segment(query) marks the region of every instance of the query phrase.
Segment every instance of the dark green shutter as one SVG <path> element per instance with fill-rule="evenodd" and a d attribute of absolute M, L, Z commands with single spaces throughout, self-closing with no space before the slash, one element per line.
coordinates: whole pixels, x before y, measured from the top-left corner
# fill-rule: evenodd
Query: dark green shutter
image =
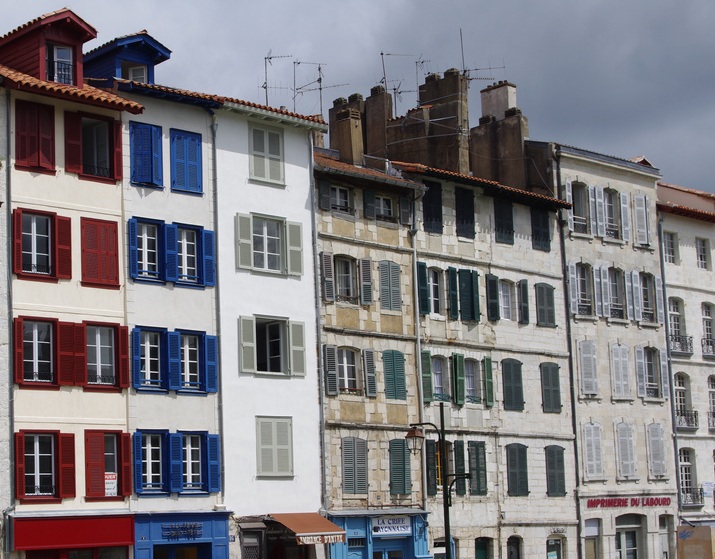
<path fill-rule="evenodd" d="M 423 403 L 432 402 L 433 398 L 433 389 L 431 367 L 431 355 L 429 350 L 422 350 L 421 355 L 422 382 L 423 396 Z"/>
<path fill-rule="evenodd" d="M 422 262 L 417 262 L 418 293 L 419 313 L 423 315 L 429 314 L 430 308 L 428 278 L 428 272 L 426 263 Z"/>
<path fill-rule="evenodd" d="M 486 274 L 485 278 L 486 284 L 487 306 L 487 314 L 488 320 L 493 321 L 499 320 L 500 316 L 499 299 L 499 287 L 498 283 L 499 281 L 497 276 L 490 274 Z"/>
<path fill-rule="evenodd" d="M 449 309 L 449 318 L 456 321 L 459 317 L 458 310 L 458 289 L 457 270 L 452 267 L 448 267 L 448 279 Z"/>
<path fill-rule="evenodd" d="M 411 199 L 405 196 L 399 196 L 399 218 L 400 224 L 405 225 L 410 225 L 412 221 L 411 218 L 412 211 L 411 208 Z"/>
<path fill-rule="evenodd" d="M 531 211 L 532 233 L 532 248 L 536 250 L 550 251 L 550 215 L 548 211 L 537 208 L 532 208 Z"/>
<path fill-rule="evenodd" d="M 375 210 L 375 195 L 374 191 L 364 190 L 363 193 L 363 214 L 366 219 L 375 219 L 376 215 Z"/>
<path fill-rule="evenodd" d="M 537 325 L 542 326 L 555 326 L 554 287 L 548 284 L 540 283 L 535 285 L 537 312 Z"/>
<path fill-rule="evenodd" d="M 474 195 L 472 189 L 455 188 L 455 195 L 456 232 L 458 236 L 473 239 L 475 236 L 475 231 L 474 224 L 475 220 L 474 213 Z"/>
<path fill-rule="evenodd" d="M 348 494 L 352 494 L 357 493 L 356 489 L 355 464 L 355 438 L 351 437 L 342 438 L 342 458 L 343 480 L 343 493 Z"/>
<path fill-rule="evenodd" d="M 459 301 L 462 321 L 475 319 L 473 304 L 471 271 L 462 269 L 458 270 L 459 296 Z"/>
<path fill-rule="evenodd" d="M 454 401 L 457 405 L 463 405 L 465 401 L 465 360 L 464 355 L 453 353 L 451 357 L 452 365 L 452 390 Z"/>
<path fill-rule="evenodd" d="M 512 203 L 508 201 L 495 199 L 494 201 L 495 219 L 495 240 L 499 243 L 514 244 L 513 212 Z"/>
<path fill-rule="evenodd" d="M 461 478 L 457 477 L 455 484 L 456 495 L 466 495 L 466 479 L 463 477 L 466 472 L 465 469 L 464 441 L 460 440 L 455 440 L 453 444 L 455 469 L 455 474 L 463 476 Z"/>
<path fill-rule="evenodd" d="M 541 375 L 543 411 L 548 412 L 561 413 L 561 407 L 559 373 L 559 366 L 555 363 L 540 363 Z"/>
<path fill-rule="evenodd" d="M 519 361 L 512 359 L 504 359 L 502 363 L 503 392 L 504 402 L 504 409 L 514 411 L 523 411 L 524 407 L 521 365 Z"/>
<path fill-rule="evenodd" d="M 521 324 L 529 324 L 529 318 L 528 283 L 527 280 L 520 280 L 517 284 L 518 289 L 519 305 L 519 311 L 518 322 Z"/>
<path fill-rule="evenodd" d="M 481 441 L 469 441 L 468 446 L 470 485 L 470 495 L 487 495 L 487 490 L 486 454 L 485 447 L 485 442 Z"/>
<path fill-rule="evenodd" d="M 393 439 L 389 441 L 390 479 L 390 495 L 407 495 L 411 493 L 410 453 L 405 438 Z"/>
<path fill-rule="evenodd" d="M 326 394 L 330 396 L 337 395 L 339 391 L 337 364 L 337 347 L 333 345 L 324 345 L 324 361 L 323 366 L 325 378 L 326 390 Z"/>
<path fill-rule="evenodd" d="M 479 284 L 478 279 L 479 275 L 477 271 L 472 271 L 472 288 L 473 306 L 473 310 L 474 320 L 479 320 L 481 315 L 480 311 L 479 296 Z"/>
<path fill-rule="evenodd" d="M 433 440 L 428 439 L 424 441 L 424 448 L 426 455 L 427 494 L 431 496 L 437 495 L 438 486 L 437 473 L 437 443 Z"/>
<path fill-rule="evenodd" d="M 331 208 L 330 191 L 331 187 L 330 183 L 324 180 L 318 180 L 319 192 L 319 209 L 329 211 Z"/>
<path fill-rule="evenodd" d="M 528 491 L 527 452 L 527 447 L 521 444 L 516 443 L 507 445 L 507 462 L 508 494 L 511 496 L 528 496 Z"/>
<path fill-rule="evenodd" d="M 382 353 L 385 384 L 385 394 L 387 399 L 406 400 L 406 395 L 405 373 L 404 362 L 404 356 L 401 352 L 393 350 L 387 350 Z"/>
<path fill-rule="evenodd" d="M 547 484 L 547 496 L 563 496 L 566 494 L 565 485 L 564 453 L 563 448 L 558 446 L 552 445 L 545 448 Z"/>
<path fill-rule="evenodd" d="M 493 407 L 494 401 L 492 367 L 492 361 L 490 357 L 484 357 L 483 360 L 484 386 L 484 396 L 485 406 L 489 408 Z"/>
<path fill-rule="evenodd" d="M 365 395 L 368 397 L 376 397 L 377 395 L 376 366 L 375 368 L 375 351 L 372 349 L 365 349 L 363 352 L 363 360 L 365 379 Z"/>

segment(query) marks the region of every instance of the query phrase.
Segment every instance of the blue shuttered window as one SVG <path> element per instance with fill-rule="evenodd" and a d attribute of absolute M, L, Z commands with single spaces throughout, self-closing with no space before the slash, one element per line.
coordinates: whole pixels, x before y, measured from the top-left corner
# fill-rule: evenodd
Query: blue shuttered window
<path fill-rule="evenodd" d="M 171 190 L 202 194 L 202 150 L 201 135 L 172 128 L 170 132 L 171 154 Z"/>
<path fill-rule="evenodd" d="M 143 123 L 130 122 L 130 179 L 132 183 L 147 186 L 162 187 L 163 183 L 162 131 L 161 127 Z"/>

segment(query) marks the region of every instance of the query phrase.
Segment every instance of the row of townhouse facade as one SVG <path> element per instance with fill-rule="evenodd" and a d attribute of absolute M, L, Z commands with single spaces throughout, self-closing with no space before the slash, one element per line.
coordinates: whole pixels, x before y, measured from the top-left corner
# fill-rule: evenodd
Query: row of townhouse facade
<path fill-rule="evenodd" d="M 710 291 L 712 198 L 658 181 L 660 173 L 645 161 L 629 161 L 559 144 L 528 141 L 528 122 L 516 106 L 515 87 L 505 81 L 483 90 L 480 125 L 469 130 L 466 78 L 456 70 L 428 76 L 420 90 L 420 107 L 394 119 L 385 88 L 335 101 L 326 126 L 321 118 L 155 83 L 155 68 L 172 53 L 144 30 L 82 53 L 97 31 L 65 8 L 38 18 L 0 37 L 2 240 L 8 248 L 0 264 L 2 390 L 0 394 L 0 489 L 5 553 L 17 558 L 316 559 L 518 558 L 545 555 L 551 559 L 675 556 L 677 527 L 708 525 L 712 516 L 714 378 Z M 417 453 L 406 436 L 419 424 L 427 440 Z M 332 149 L 321 147 L 328 130 Z"/>

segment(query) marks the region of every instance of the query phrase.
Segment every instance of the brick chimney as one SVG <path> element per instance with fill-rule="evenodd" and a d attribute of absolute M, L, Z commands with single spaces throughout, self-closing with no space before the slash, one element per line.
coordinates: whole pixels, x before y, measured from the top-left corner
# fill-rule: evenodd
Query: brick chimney
<path fill-rule="evenodd" d="M 339 151 L 340 160 L 347 163 L 355 165 L 363 165 L 363 155 L 364 151 L 363 142 L 362 116 L 359 110 L 351 108 L 346 108 L 335 113 L 335 123 L 334 127 L 330 132 L 330 138 L 331 148 Z"/>

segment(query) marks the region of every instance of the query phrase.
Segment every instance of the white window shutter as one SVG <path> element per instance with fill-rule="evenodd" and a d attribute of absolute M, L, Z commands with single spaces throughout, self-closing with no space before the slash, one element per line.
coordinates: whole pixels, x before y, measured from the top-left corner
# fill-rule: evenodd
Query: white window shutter
<path fill-rule="evenodd" d="M 373 303 L 372 276 L 372 261 L 368 258 L 360 258 L 359 263 L 360 289 L 360 300 L 362 305 L 368 305 Z"/>
<path fill-rule="evenodd" d="M 666 349 L 660 349 L 660 364 L 661 372 L 662 394 L 664 399 L 669 399 L 670 395 L 669 380 L 669 376 L 668 357 Z"/>
<path fill-rule="evenodd" d="M 642 294 L 640 280 L 640 274 L 636 269 L 631 272 L 633 295 L 634 319 L 637 321 L 643 321 L 642 308 Z"/>
<path fill-rule="evenodd" d="M 239 337 L 241 345 L 240 350 L 240 371 L 246 373 L 256 373 L 256 355 L 255 332 L 255 320 L 253 316 L 243 316 L 239 318 Z"/>
<path fill-rule="evenodd" d="M 635 319 L 634 306 L 633 289 L 632 276 L 631 272 L 624 271 L 625 288 L 625 292 L 627 312 L 627 318 L 631 320 Z"/>
<path fill-rule="evenodd" d="M 591 269 L 593 277 L 593 294 L 594 314 L 597 316 L 603 316 L 602 306 L 603 308 L 602 291 L 602 279 L 601 268 L 593 266 Z"/>
<path fill-rule="evenodd" d="M 656 304 L 658 317 L 657 318 L 659 323 L 663 324 L 665 318 L 663 292 L 663 288 L 662 281 L 661 277 L 656 275 L 654 279 L 656 300 Z"/>
<path fill-rule="evenodd" d="M 597 225 L 597 209 L 595 189 L 594 185 L 589 185 L 588 188 L 589 212 L 590 220 L 590 231 L 591 235 L 597 235 L 598 228 Z"/>
<path fill-rule="evenodd" d="M 600 269 L 601 280 L 602 294 L 602 313 L 604 317 L 609 318 L 610 316 L 610 301 L 611 297 L 610 290 L 609 271 L 607 266 L 603 265 Z"/>
<path fill-rule="evenodd" d="M 236 264 L 238 269 L 251 269 L 253 266 L 252 251 L 252 216 L 245 214 L 236 214 L 235 221 Z"/>
<path fill-rule="evenodd" d="M 276 473 L 280 475 L 293 475 L 292 450 L 292 420 L 289 418 L 277 418 L 275 421 L 275 433 Z"/>
<path fill-rule="evenodd" d="M 645 351 L 643 346 L 636 346 L 635 349 L 636 374 L 637 388 L 637 393 L 638 397 L 646 397 L 646 374 Z"/>
<path fill-rule="evenodd" d="M 305 376 L 306 372 L 305 345 L 305 324 L 302 322 L 296 322 L 290 321 L 289 326 L 290 363 L 289 366 L 290 374 L 294 376 Z"/>
<path fill-rule="evenodd" d="M 581 364 L 582 390 L 584 395 L 596 395 L 598 392 L 598 384 L 596 362 L 596 349 L 595 342 L 591 340 L 583 340 L 579 343 Z"/>
<path fill-rule="evenodd" d="M 302 224 L 297 222 L 286 222 L 287 267 L 287 274 L 299 276 L 303 274 L 303 257 L 302 234 Z"/>
<path fill-rule="evenodd" d="M 648 234 L 647 209 L 647 197 L 642 194 L 633 194 L 634 206 L 635 238 L 635 242 L 641 245 L 648 245 L 649 241 Z"/>
<path fill-rule="evenodd" d="M 570 305 L 572 314 L 578 314 L 578 303 L 579 299 L 578 294 L 578 283 L 576 271 L 576 263 L 572 261 L 568 263 L 569 279 L 569 283 Z"/>
<path fill-rule="evenodd" d="M 620 193 L 621 205 L 621 219 L 622 237 L 624 241 L 630 241 L 631 220 L 630 219 L 629 194 L 625 193 Z"/>
<path fill-rule="evenodd" d="M 584 433 L 586 457 L 586 477 L 591 478 L 596 478 L 602 476 L 603 471 L 602 466 L 601 437 L 601 430 L 600 425 L 593 423 L 584 424 Z"/>
<path fill-rule="evenodd" d="M 651 475 L 655 477 L 660 477 L 665 476 L 667 472 L 666 467 L 663 429 L 661 425 L 657 423 L 653 423 L 647 426 L 650 454 L 650 465 Z"/>
<path fill-rule="evenodd" d="M 257 432 L 258 458 L 257 471 L 258 475 L 271 474 L 275 472 L 275 465 L 273 449 L 274 433 L 272 420 L 265 418 L 257 418 Z"/>
<path fill-rule="evenodd" d="M 633 432 L 632 428 L 629 424 L 622 422 L 617 425 L 617 433 L 620 475 L 627 478 L 635 476 L 635 465 L 633 443 Z"/>
<path fill-rule="evenodd" d="M 625 398 L 630 398 L 631 393 L 628 357 L 628 346 L 623 345 L 619 345 L 617 353 L 620 364 L 621 378 L 621 396 Z"/>
<path fill-rule="evenodd" d="M 614 397 L 618 398 L 622 397 L 621 391 L 622 387 L 622 373 L 620 357 L 617 344 L 611 344 L 610 352 L 611 366 L 613 381 L 613 393 Z"/>
<path fill-rule="evenodd" d="M 567 203 L 573 204 L 572 185 L 571 181 L 566 181 L 565 188 L 565 198 Z M 568 226 L 569 231 L 574 231 L 574 218 L 573 207 L 570 207 L 567 212 L 567 216 Z"/>
<path fill-rule="evenodd" d="M 595 187 L 596 201 L 596 212 L 597 226 L 598 236 L 605 238 L 606 236 L 605 216 L 604 199 L 604 189 L 600 186 Z"/>

